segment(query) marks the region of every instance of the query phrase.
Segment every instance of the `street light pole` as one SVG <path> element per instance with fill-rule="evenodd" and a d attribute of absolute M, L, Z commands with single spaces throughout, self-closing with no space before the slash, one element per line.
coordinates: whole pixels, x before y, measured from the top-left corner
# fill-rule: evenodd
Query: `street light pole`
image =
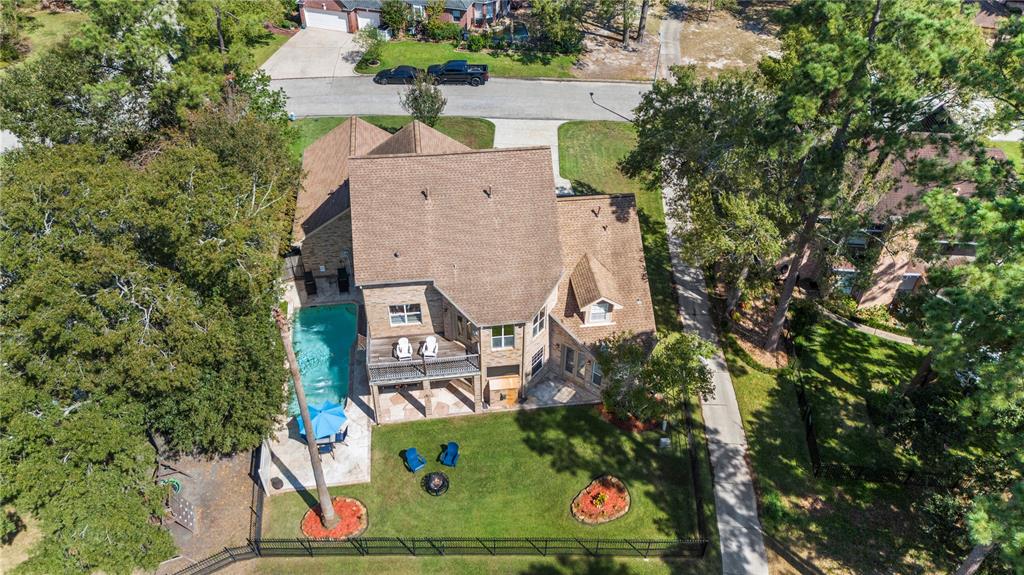
<path fill-rule="evenodd" d="M 274 308 L 273 315 L 281 335 L 294 384 L 295 392 L 306 434 L 306 442 L 314 475 L 321 512 L 321 521 L 325 528 L 330 529 L 337 525 L 340 520 L 334 510 L 332 501 L 326 485 L 307 403 L 290 334 L 290 325 L 280 309 Z"/>

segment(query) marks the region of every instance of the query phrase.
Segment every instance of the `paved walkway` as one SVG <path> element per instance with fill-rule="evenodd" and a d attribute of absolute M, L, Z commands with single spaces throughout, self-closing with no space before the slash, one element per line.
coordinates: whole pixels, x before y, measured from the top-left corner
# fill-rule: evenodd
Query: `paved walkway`
<path fill-rule="evenodd" d="M 665 79 L 670 77 L 670 67 L 681 63 L 680 41 L 682 30 L 682 21 L 683 7 L 674 1 L 668 5 L 666 16 L 662 19 L 659 31 L 661 46 L 658 67 L 656 71 L 656 79 Z"/>
<path fill-rule="evenodd" d="M 858 323 L 840 316 L 828 310 L 821 306 L 818 306 L 819 310 L 827 317 L 852 329 L 887 340 L 908 345 L 914 345 L 913 339 L 909 337 L 893 333 Z"/>
<path fill-rule="evenodd" d="M 551 147 L 552 165 L 555 179 L 556 191 L 559 195 L 571 194 L 571 183 L 560 175 L 560 171 L 558 147 L 558 129 L 561 124 L 566 123 L 562 120 L 522 120 L 490 119 L 495 125 L 494 148 L 502 148 L 545 145 Z"/>
<path fill-rule="evenodd" d="M 284 44 L 263 64 L 262 69 L 274 80 L 302 78 L 325 78 L 355 76 L 355 66 L 363 53 L 354 42 L 355 35 L 350 33 L 324 29 L 308 28 L 299 31 Z"/>
<path fill-rule="evenodd" d="M 719 352 L 707 362 L 713 373 L 715 397 L 701 403 L 709 445 L 713 477 L 717 519 L 724 575 L 768 575 L 767 559 L 751 474 L 745 459 L 747 445 L 735 394 L 724 356 Z M 680 315 L 684 328 L 717 345 L 717 339 L 710 313 L 710 305 L 702 272 L 683 263 L 679 256 L 679 244 L 671 233 L 679 223 L 669 219 L 670 249 Z"/>

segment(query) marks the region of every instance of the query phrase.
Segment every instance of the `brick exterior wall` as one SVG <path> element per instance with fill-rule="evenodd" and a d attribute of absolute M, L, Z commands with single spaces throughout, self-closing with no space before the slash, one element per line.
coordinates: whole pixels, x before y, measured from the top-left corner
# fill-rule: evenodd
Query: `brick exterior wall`
<path fill-rule="evenodd" d="M 548 373 L 561 379 L 584 385 L 590 385 L 593 367 L 594 355 L 588 347 L 580 345 L 562 326 L 555 322 L 551 322 L 549 326 L 550 336 L 550 364 L 548 368 Z M 572 373 L 565 371 L 564 366 L 566 351 L 567 347 L 575 350 L 577 356 Z M 583 355 L 585 368 L 582 377 L 579 376 L 576 367 L 579 361 L 579 354 Z"/>
<path fill-rule="evenodd" d="M 363 288 L 363 296 L 367 322 L 371 337 L 393 337 L 437 333 L 444 333 L 443 296 L 430 284 L 411 284 L 409 285 Z M 390 326 L 389 305 L 420 304 L 422 323 L 418 325 L 406 325 Z"/>
<path fill-rule="evenodd" d="M 882 251 L 874 268 L 869 286 L 859 298 L 859 307 L 863 308 L 882 305 L 889 305 L 896 296 L 904 274 L 914 272 L 919 272 L 921 266 L 915 266 L 913 259 L 918 243 L 915 236 L 915 230 L 903 230 L 897 235 L 887 239 L 887 248 Z"/>
<path fill-rule="evenodd" d="M 335 276 L 339 267 L 347 267 L 351 272 L 352 235 L 351 212 L 347 211 L 334 219 L 326 223 L 303 239 L 301 246 L 302 260 L 304 269 L 316 277 Z M 324 267 L 326 271 L 320 272 L 320 266 Z"/>

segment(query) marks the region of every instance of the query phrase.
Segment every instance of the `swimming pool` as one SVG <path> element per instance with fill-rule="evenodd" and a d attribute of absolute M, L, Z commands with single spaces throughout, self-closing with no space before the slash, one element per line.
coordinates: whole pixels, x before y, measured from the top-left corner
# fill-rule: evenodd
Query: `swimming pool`
<path fill-rule="evenodd" d="M 333 401 L 343 405 L 348 392 L 348 385 L 350 349 L 356 339 L 356 306 L 348 303 L 343 305 L 320 306 L 298 309 L 293 322 L 293 343 L 308 404 L 313 405 Z M 289 404 L 289 414 L 297 415 L 299 411 L 293 390 Z"/>

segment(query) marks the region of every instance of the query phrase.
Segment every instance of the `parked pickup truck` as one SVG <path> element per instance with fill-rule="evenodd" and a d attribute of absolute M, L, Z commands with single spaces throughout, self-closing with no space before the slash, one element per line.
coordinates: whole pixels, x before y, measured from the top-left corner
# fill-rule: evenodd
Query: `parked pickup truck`
<path fill-rule="evenodd" d="M 435 79 L 435 83 L 462 84 L 468 84 L 472 86 L 478 86 L 483 84 L 489 79 L 488 66 L 481 64 L 470 64 L 465 60 L 451 60 L 443 64 L 429 66 L 426 73 Z"/>

